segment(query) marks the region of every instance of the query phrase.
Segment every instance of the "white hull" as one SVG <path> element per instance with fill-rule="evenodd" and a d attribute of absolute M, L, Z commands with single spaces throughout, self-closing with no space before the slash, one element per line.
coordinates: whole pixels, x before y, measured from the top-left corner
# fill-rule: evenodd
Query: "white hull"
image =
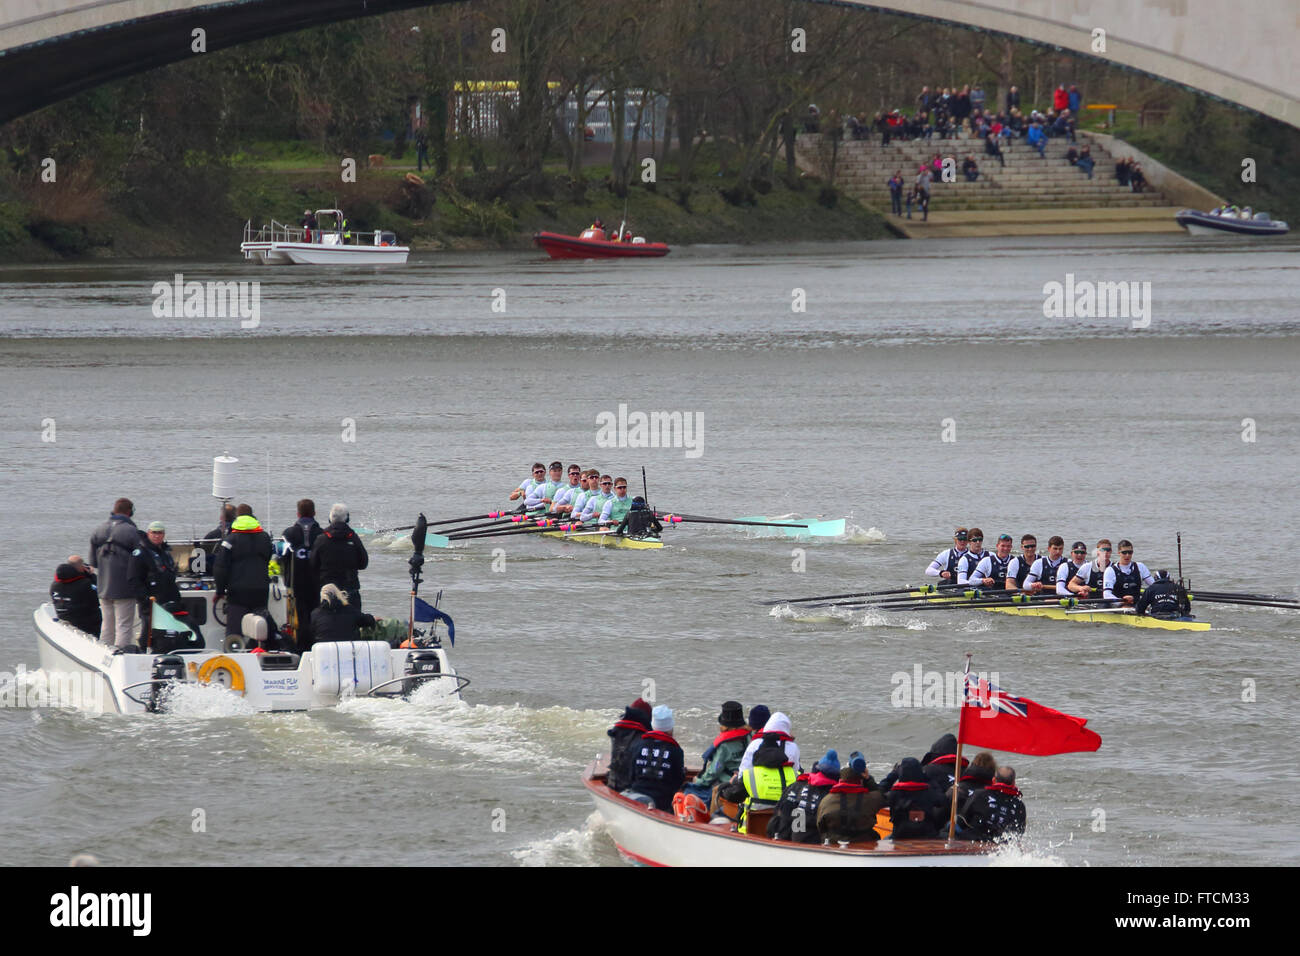
<path fill-rule="evenodd" d="M 943 840 L 881 841 L 875 844 L 857 844 L 845 848 L 795 843 L 733 833 L 728 826 L 679 822 L 673 814 L 651 810 L 608 789 L 594 767 L 589 767 L 583 781 L 594 798 L 596 806 L 621 854 L 633 862 L 655 866 L 742 866 L 751 868 L 773 866 L 866 867 L 985 866 L 991 863 L 993 847 L 987 844 L 947 843 Z"/>
<path fill-rule="evenodd" d="M 406 263 L 410 247 L 400 246 L 349 245 L 331 245 L 316 243 L 278 242 L 245 242 L 240 245 L 245 258 L 269 265 L 305 264 L 310 265 L 386 265 Z"/>
<path fill-rule="evenodd" d="M 401 679 L 410 649 L 394 649 L 381 641 L 326 642 L 301 655 L 295 668 L 263 669 L 263 663 L 275 656 L 213 649 L 173 652 L 185 662 L 185 682 L 225 686 L 256 711 L 299 711 L 331 707 L 352 696 L 401 694 Z M 34 613 L 41 663 L 47 685 L 60 689 L 54 698 L 78 709 L 100 713 L 144 713 L 151 694 L 154 662 L 163 655 L 154 653 L 114 654 L 112 649 L 74 627 L 55 618 L 52 604 L 42 604 Z M 442 676 L 432 679 L 439 693 L 455 697 L 465 680 L 456 676 L 442 648 L 423 648 L 437 652 Z"/>

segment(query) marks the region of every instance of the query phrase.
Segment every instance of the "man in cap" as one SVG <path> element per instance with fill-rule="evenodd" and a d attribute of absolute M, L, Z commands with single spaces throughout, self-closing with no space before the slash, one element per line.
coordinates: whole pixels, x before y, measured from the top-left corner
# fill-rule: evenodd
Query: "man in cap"
<path fill-rule="evenodd" d="M 974 527 L 969 530 L 967 539 L 968 547 L 966 553 L 958 560 L 956 582 L 963 585 L 967 584 L 980 560 L 990 552 L 984 551 L 983 546 L 984 537 L 981 528 Z"/>
<path fill-rule="evenodd" d="M 655 809 L 667 810 L 671 807 L 673 796 L 685 782 L 684 753 L 672 735 L 674 728 L 673 712 L 667 706 L 659 705 L 652 710 L 651 730 L 642 735 L 630 750 L 632 781 L 624 795 L 648 804 Z"/>
<path fill-rule="evenodd" d="M 739 769 L 740 763 L 749 742 L 749 730 L 746 726 L 742 704 L 736 701 L 724 701 L 717 719 L 718 733 L 707 750 L 702 754 L 703 769 L 683 790 L 699 797 L 712 806 L 713 788 L 730 780 Z"/>
<path fill-rule="evenodd" d="M 953 547 L 940 552 L 925 570 L 925 575 L 933 577 L 939 577 L 946 583 L 956 583 L 958 567 L 967 552 L 968 530 L 964 527 L 958 527 L 954 533 L 953 538 Z"/>
<path fill-rule="evenodd" d="M 189 625 L 188 614 L 182 608 L 180 592 L 176 583 L 178 570 L 176 562 L 166 541 L 166 529 L 162 521 L 155 521 L 150 524 L 134 552 L 131 572 L 139 603 L 142 626 L 141 646 L 147 649 L 152 645 L 151 622 L 151 600 Z M 198 634 L 197 627 L 191 627 Z"/>
<path fill-rule="evenodd" d="M 817 828 L 824 841 L 830 843 L 876 842 L 878 835 L 874 828 L 878 811 L 884 807 L 885 799 L 877 784 L 868 774 L 866 760 L 856 752 L 840 772 L 840 779 L 820 802 L 816 815 Z"/>

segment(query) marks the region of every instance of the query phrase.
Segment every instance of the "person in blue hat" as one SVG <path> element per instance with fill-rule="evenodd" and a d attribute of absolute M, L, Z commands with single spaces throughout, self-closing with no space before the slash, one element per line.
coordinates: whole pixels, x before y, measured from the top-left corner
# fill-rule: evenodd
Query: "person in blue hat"
<path fill-rule="evenodd" d="M 800 775 L 783 793 L 768 827 L 768 836 L 778 840 L 818 844 L 822 842 L 817 824 L 818 806 L 839 780 L 841 767 L 837 750 L 831 749 L 813 765 L 812 773 Z"/>

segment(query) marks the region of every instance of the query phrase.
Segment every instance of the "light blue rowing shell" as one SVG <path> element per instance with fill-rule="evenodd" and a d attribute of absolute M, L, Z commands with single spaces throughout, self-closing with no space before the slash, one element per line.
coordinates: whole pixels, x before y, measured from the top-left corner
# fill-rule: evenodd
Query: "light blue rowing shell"
<path fill-rule="evenodd" d="M 766 522 L 775 522 L 781 524 L 801 524 L 803 528 L 783 527 L 776 527 L 769 529 L 749 527 L 748 530 L 762 536 L 775 536 L 783 533 L 788 537 L 826 536 L 833 537 L 845 535 L 845 518 L 821 521 L 804 521 L 788 519 L 777 519 L 764 516 L 752 516 L 737 519 L 743 521 Z"/>

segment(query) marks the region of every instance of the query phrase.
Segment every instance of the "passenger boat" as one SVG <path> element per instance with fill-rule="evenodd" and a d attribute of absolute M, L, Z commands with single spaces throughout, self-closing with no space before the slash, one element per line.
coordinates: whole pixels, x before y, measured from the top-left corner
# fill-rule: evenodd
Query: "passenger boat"
<path fill-rule="evenodd" d="M 346 220 L 342 211 L 335 209 L 322 209 L 315 212 L 319 227 L 313 231 L 273 221 L 254 232 L 250 220 L 246 222 L 241 250 L 245 259 L 268 265 L 382 265 L 406 263 L 410 251 L 408 246 L 399 245 L 393 232 L 381 230 L 372 232 L 345 232 L 344 227 Z"/>
<path fill-rule="evenodd" d="M 632 237 L 629 241 L 607 238 L 606 231 L 600 228 L 592 227 L 584 230 L 578 237 L 544 231 L 536 233 L 533 238 L 535 243 L 553 259 L 649 258 L 663 256 L 669 253 L 669 247 L 663 243 L 649 243 L 642 237 Z"/>
<path fill-rule="evenodd" d="M 685 822 L 669 812 L 654 810 L 607 787 L 605 767 L 598 761 L 587 766 L 582 779 L 620 854 L 631 862 L 653 866 L 798 866 L 857 867 L 988 866 L 998 845 L 960 841 L 949 843 L 943 839 L 894 841 L 887 838 L 877 842 L 829 846 L 778 841 L 765 837 L 765 827 L 757 827 L 753 833 L 740 834 L 733 825 Z"/>
<path fill-rule="evenodd" d="M 1164 619 L 1138 614 L 1132 608 L 1123 606 L 1107 607 L 1065 607 L 1048 603 L 1040 605 L 1002 606 L 981 606 L 978 602 L 962 597 L 936 596 L 928 592 L 916 591 L 910 595 L 935 603 L 951 604 L 960 603 L 974 610 L 1008 614 L 1027 617 L 1040 617 L 1079 623 L 1103 623 L 1175 631 L 1211 631 L 1211 624 L 1191 617 Z"/>
<path fill-rule="evenodd" d="M 1175 214 L 1175 221 L 1193 235 L 1216 235 L 1275 236 L 1286 234 L 1290 229 L 1285 221 L 1272 220 L 1268 213 L 1256 213 L 1250 218 L 1243 219 L 1234 214 L 1221 215 L 1214 212 L 1204 212 L 1188 209 L 1184 209 Z"/>

